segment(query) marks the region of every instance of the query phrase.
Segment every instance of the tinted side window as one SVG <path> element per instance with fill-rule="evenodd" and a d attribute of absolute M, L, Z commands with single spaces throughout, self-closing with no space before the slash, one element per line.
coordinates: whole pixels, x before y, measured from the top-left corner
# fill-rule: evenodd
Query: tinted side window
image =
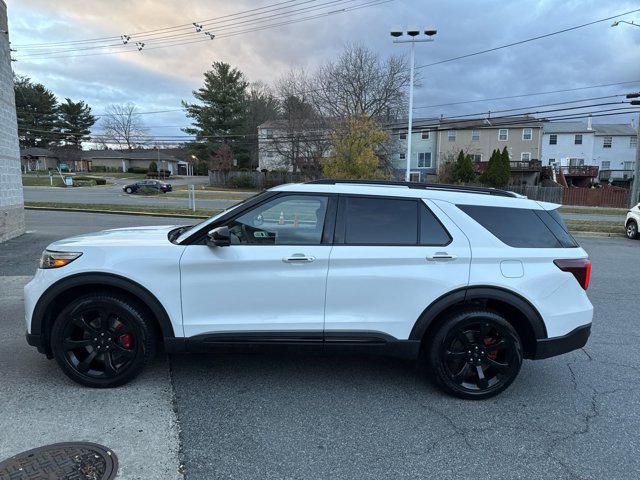
<path fill-rule="evenodd" d="M 562 244 L 537 214 L 535 210 L 514 208 L 467 205 L 458 205 L 458 207 L 475 220 L 500 240 L 509 246 L 521 248 L 561 248 Z"/>
<path fill-rule="evenodd" d="M 570 234 L 560 214 L 555 210 L 551 211 L 539 210 L 534 210 L 539 217 L 551 231 L 558 240 L 559 240 L 563 247 L 568 248 L 577 247 L 578 245 L 574 238 Z"/>
<path fill-rule="evenodd" d="M 451 237 L 428 207 L 423 202 L 419 202 L 420 206 L 420 244 L 423 245 L 439 246 L 446 245 L 451 241 Z"/>
<path fill-rule="evenodd" d="M 345 209 L 345 244 L 360 245 L 418 245 L 418 203 L 413 200 L 403 200 L 376 198 L 347 197 Z"/>

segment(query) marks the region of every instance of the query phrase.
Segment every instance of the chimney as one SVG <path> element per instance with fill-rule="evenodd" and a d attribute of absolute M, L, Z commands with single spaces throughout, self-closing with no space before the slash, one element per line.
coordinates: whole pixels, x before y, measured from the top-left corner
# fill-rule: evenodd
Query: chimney
<path fill-rule="evenodd" d="M 587 130 L 591 131 L 592 129 L 592 117 L 590 113 L 587 119 Z"/>

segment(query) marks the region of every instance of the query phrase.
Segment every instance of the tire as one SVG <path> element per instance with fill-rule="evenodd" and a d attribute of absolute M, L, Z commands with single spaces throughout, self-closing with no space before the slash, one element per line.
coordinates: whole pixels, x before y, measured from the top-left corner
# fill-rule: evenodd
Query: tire
<path fill-rule="evenodd" d="M 128 194 L 132 194 L 133 192 L 132 188 L 128 187 L 125 190 L 126 193 Z"/>
<path fill-rule="evenodd" d="M 425 339 L 426 357 L 431 376 L 436 385 L 448 393 L 461 398 L 479 400 L 489 398 L 505 390 L 517 377 L 522 361 L 522 345 L 517 333 L 502 315 L 492 311 L 479 308 L 454 313 L 442 323 L 431 338 Z"/>
<path fill-rule="evenodd" d="M 627 223 L 626 228 L 626 234 L 629 239 L 638 239 L 638 224 L 633 220 L 631 220 Z"/>
<path fill-rule="evenodd" d="M 87 295 L 73 301 L 62 310 L 56 319 L 51 331 L 51 347 L 55 360 L 66 375 L 77 383 L 93 388 L 107 388 L 119 386 L 127 383 L 140 374 L 145 367 L 155 355 L 155 331 L 140 307 L 125 298 L 108 293 L 98 293 Z"/>

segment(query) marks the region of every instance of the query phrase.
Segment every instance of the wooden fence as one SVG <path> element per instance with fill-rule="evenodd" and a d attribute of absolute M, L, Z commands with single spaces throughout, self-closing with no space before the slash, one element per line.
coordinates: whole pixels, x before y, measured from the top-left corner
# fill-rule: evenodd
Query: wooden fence
<path fill-rule="evenodd" d="M 515 185 L 509 185 L 505 189 L 526 196 L 530 199 L 547 202 L 555 203 L 559 204 L 563 203 L 563 187 L 559 186 L 555 187 L 529 186 Z"/>
<path fill-rule="evenodd" d="M 569 205 L 627 208 L 629 203 L 629 190 L 623 188 L 613 187 L 607 187 L 603 188 L 566 188 L 563 193 L 562 204 Z"/>
<path fill-rule="evenodd" d="M 290 183 L 297 183 L 309 181 L 318 178 L 304 173 L 280 172 L 242 171 L 231 171 L 227 172 L 221 171 L 209 171 L 209 182 L 210 186 L 228 187 L 241 189 L 246 188 L 267 189 L 281 184 Z"/>

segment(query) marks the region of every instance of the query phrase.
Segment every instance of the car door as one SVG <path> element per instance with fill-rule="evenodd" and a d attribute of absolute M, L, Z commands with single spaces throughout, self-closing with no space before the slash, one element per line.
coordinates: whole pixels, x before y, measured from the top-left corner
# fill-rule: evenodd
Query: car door
<path fill-rule="evenodd" d="M 181 260 L 181 288 L 184 332 L 186 336 L 231 332 L 242 339 L 253 333 L 268 332 L 283 334 L 278 338 L 289 338 L 293 340 L 322 340 L 326 280 L 337 199 L 329 195 L 283 194 L 262 203 L 226 222 L 231 236 L 231 245 L 226 247 L 212 247 L 205 245 L 191 245 L 186 248 Z"/>
<path fill-rule="evenodd" d="M 340 197 L 335 230 L 335 241 L 329 264 L 325 318 L 325 334 L 327 338 L 353 333 L 370 337 L 381 333 L 400 339 L 407 339 L 417 319 L 432 302 L 448 292 L 468 285 L 470 257 L 470 246 L 467 238 L 446 215 L 431 202 L 420 199 L 356 196 Z"/>

